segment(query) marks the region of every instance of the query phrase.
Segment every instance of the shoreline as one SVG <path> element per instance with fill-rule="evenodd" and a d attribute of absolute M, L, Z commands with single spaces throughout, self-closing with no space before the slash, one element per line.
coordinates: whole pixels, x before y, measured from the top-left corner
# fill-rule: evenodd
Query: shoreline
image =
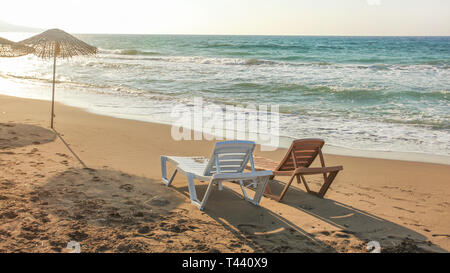
<path fill-rule="evenodd" d="M 353 149 L 345 147 L 334 146 L 326 143 L 323 149 L 324 154 L 340 156 L 356 157 L 360 158 L 394 160 L 412 162 L 427 163 L 447 165 L 450 165 L 450 156 L 413 152 L 386 151 L 374 150 L 369 150 Z M 159 124 L 167 126 L 171 126 L 171 124 L 167 122 L 149 121 L 136 118 L 130 115 L 105 113 L 100 111 L 91 110 L 80 106 L 75 106 L 60 102 L 55 102 L 56 104 L 60 104 L 69 107 L 73 107 L 91 114 L 115 118 L 120 119 L 129 120 L 147 123 Z M 279 136 L 280 140 L 278 149 L 288 149 L 291 143 L 295 138 L 284 136 Z M 20 98 L 30 100 L 44 101 L 48 102 L 51 100 L 6 95 L 0 94 L 0 96 Z"/>
<path fill-rule="evenodd" d="M 292 184 L 282 203 L 263 197 L 259 208 L 242 199 L 239 185 L 224 182 L 225 190 L 221 191 L 214 189 L 203 212 L 189 202 L 186 178 L 182 175 L 176 176 L 171 187 L 165 187 L 161 181 L 160 155 L 209 156 L 215 141 L 174 141 L 170 134 L 170 126 L 93 114 L 78 108 L 56 103 L 56 135 L 49 127 L 50 102 L 0 95 L 0 209 L 0 252 L 28 251 L 33 252 L 62 252 L 68 241 L 81 241 L 83 252 L 298 252 L 366 252 L 366 243 L 374 240 L 380 242 L 384 252 L 448 252 L 450 248 L 450 236 L 449 209 L 450 189 L 447 182 L 450 175 L 449 165 L 325 154 L 326 166 L 342 165 L 344 169 L 336 178 L 323 200 L 307 193 L 302 185 Z M 278 161 L 284 156 L 286 150 L 262 151 L 258 147 L 255 154 Z M 307 178 L 312 190 L 318 189 L 323 182 L 321 175 Z M 272 183 L 274 192 L 279 192 L 286 179 L 278 178 Z M 200 197 L 206 190 L 207 184 L 195 182 Z M 312 166 L 320 165 L 317 159 Z"/>

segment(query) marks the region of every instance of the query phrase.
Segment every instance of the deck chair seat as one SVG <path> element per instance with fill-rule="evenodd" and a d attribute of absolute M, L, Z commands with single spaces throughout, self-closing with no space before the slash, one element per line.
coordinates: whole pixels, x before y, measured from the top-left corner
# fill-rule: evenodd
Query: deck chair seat
<path fill-rule="evenodd" d="M 188 172 L 194 175 L 200 180 L 208 163 L 208 159 L 204 157 L 199 156 L 189 157 L 167 156 L 167 160 L 172 163 L 176 165 L 177 165 L 177 167 L 181 172 L 186 173 L 185 169 L 190 171 Z M 209 180 L 209 176 L 208 178 L 204 178 Z"/>
<path fill-rule="evenodd" d="M 218 185 L 221 191 L 223 181 L 239 182 L 245 200 L 258 205 L 264 193 L 265 188 L 273 171 L 256 171 L 252 169 L 248 172 L 244 172 L 246 166 L 249 161 L 253 167 L 253 154 L 255 143 L 250 141 L 226 141 L 216 143 L 213 153 L 209 159 L 201 156 L 190 157 L 168 156 L 161 156 L 161 162 L 162 180 L 164 184 L 170 186 L 175 176 L 178 171 L 186 175 L 188 181 L 188 185 L 191 202 L 197 206 L 202 211 L 205 206 L 213 185 Z M 201 202 L 197 197 L 194 180 L 205 181 L 210 181 L 207 190 Z M 256 185 L 255 194 L 253 198 L 249 197 L 245 189 L 249 186 L 244 184 L 250 180 L 251 185 Z M 167 177 L 167 161 L 175 165 L 175 170 L 170 178 Z"/>
<path fill-rule="evenodd" d="M 339 171 L 343 170 L 343 166 L 335 166 L 329 167 L 325 166 L 323 155 L 321 150 L 324 145 L 324 140 L 318 139 L 301 139 L 297 140 L 294 140 L 282 161 L 278 163 L 270 159 L 259 157 L 255 157 L 254 162 L 254 169 L 259 171 L 272 170 L 273 174 L 272 179 L 277 176 L 290 176 L 289 182 L 285 186 L 280 195 L 276 195 L 272 193 L 270 185 L 266 186 L 265 195 L 266 196 L 276 200 L 281 201 L 294 178 L 296 178 L 298 184 L 303 183 L 308 193 L 316 195 L 323 198 Z M 309 175 L 315 175 L 318 174 L 323 174 L 324 182 L 319 192 L 315 192 L 310 189 L 304 176 Z M 319 156 L 322 167 L 309 167 L 313 162 L 317 156 Z"/>

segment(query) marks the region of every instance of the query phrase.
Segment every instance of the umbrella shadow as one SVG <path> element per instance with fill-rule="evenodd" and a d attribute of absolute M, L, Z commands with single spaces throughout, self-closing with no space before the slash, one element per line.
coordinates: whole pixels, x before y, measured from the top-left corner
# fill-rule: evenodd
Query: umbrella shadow
<path fill-rule="evenodd" d="M 313 216 L 354 236 L 365 242 L 376 241 L 380 243 L 384 252 L 427 252 L 431 251 L 444 252 L 448 252 L 438 246 L 433 244 L 423 235 L 413 230 L 346 204 L 331 199 L 321 198 L 307 193 L 295 187 L 291 186 L 283 200 L 281 202 L 309 215 Z M 285 182 L 274 180 L 270 183 L 275 192 L 281 191 L 285 186 Z M 426 249 L 420 248 L 426 245 Z"/>
<path fill-rule="evenodd" d="M 206 206 L 204 212 L 218 223 L 228 230 L 238 239 L 233 243 L 236 247 L 240 247 L 244 243 L 249 246 L 256 252 L 273 252 L 284 253 L 288 252 L 297 253 L 320 252 L 336 252 L 336 250 L 317 239 L 314 235 L 307 232 L 303 229 L 285 218 L 263 207 L 254 205 L 244 200 L 240 194 L 224 186 L 224 190 L 220 191 L 217 188 L 213 190 Z M 171 186 L 177 191 L 189 198 L 189 191 L 187 186 L 176 187 Z M 207 189 L 207 185 L 196 184 L 197 194 L 202 197 Z"/>
<path fill-rule="evenodd" d="M 32 145 L 36 145 L 48 143 L 53 141 L 57 138 L 55 132 L 45 128 L 39 126 L 27 124 L 11 123 L 0 123 L 0 149 L 12 149 Z"/>
<path fill-rule="evenodd" d="M 75 152 L 71 149 L 70 144 L 68 144 L 59 132 L 55 129 L 53 129 L 53 130 L 58 138 L 59 138 L 66 147 L 78 161 L 83 167 L 84 168 L 88 168 L 87 166 Z"/>

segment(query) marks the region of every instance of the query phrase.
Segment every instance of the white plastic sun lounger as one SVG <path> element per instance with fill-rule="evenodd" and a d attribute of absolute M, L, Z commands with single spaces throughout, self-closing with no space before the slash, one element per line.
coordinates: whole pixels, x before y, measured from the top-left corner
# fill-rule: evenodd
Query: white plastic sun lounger
<path fill-rule="evenodd" d="M 244 196 L 244 199 L 258 206 L 263 194 L 266 186 L 273 171 L 254 171 L 253 152 L 255 147 L 255 143 L 251 141 L 226 141 L 216 143 L 213 153 L 209 160 L 204 157 L 189 157 L 167 156 L 161 156 L 161 163 L 162 179 L 165 184 L 170 186 L 177 172 L 179 171 L 187 176 L 188 186 L 191 202 L 197 206 L 200 210 L 203 210 L 214 184 L 218 185 L 220 190 L 222 190 L 222 181 L 238 181 Z M 209 185 L 204 195 L 203 200 L 198 200 L 194 183 L 194 179 L 201 181 L 209 181 Z M 167 178 L 167 161 L 174 164 L 176 168 L 170 179 Z M 248 197 L 245 188 L 251 185 L 255 186 L 255 194 L 253 198 Z M 244 172 L 245 168 L 250 160 L 251 166 L 251 172 Z M 252 181 L 250 184 L 245 185 L 244 182 Z"/>

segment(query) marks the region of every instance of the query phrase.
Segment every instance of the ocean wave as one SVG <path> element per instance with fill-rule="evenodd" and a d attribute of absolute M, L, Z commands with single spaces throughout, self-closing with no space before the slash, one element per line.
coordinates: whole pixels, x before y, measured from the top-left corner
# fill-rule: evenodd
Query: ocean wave
<path fill-rule="evenodd" d="M 385 118 L 381 120 L 381 121 L 388 124 L 395 124 L 410 125 L 419 127 L 424 128 L 422 127 L 427 127 L 431 129 L 438 130 L 450 130 L 450 123 L 446 120 L 435 121 L 431 120 L 417 119 L 408 119 L 410 120 L 401 119 Z"/>
<path fill-rule="evenodd" d="M 8 79 L 9 78 L 17 79 L 19 80 L 32 81 L 46 83 L 52 83 L 54 79 L 50 78 L 46 78 L 39 75 L 17 75 L 9 73 L 3 74 L 5 73 L 0 73 L 0 77 Z M 83 82 L 79 82 L 65 79 L 57 79 L 56 78 L 55 83 L 60 84 L 68 84 L 80 86 L 101 89 L 99 88 L 110 88 L 111 86 L 103 84 L 96 84 Z"/>
<path fill-rule="evenodd" d="M 397 91 L 387 90 L 381 87 L 375 88 L 347 88 L 336 86 L 322 86 L 309 87 L 301 87 L 306 91 L 316 96 L 318 92 L 323 93 L 321 96 L 332 95 L 339 99 L 344 101 L 346 100 L 366 102 L 369 100 L 377 100 L 381 102 L 390 102 L 396 99 L 403 100 L 408 98 L 415 100 L 422 99 L 426 100 L 428 99 L 433 101 L 437 100 L 450 101 L 450 92 L 446 90 L 438 91 L 414 91 L 410 90 L 406 91 Z M 293 89 L 295 86 L 288 86 L 289 89 Z"/>
<path fill-rule="evenodd" d="M 67 79 L 58 79 L 54 82 L 60 85 L 59 88 L 73 90 L 74 86 L 76 88 L 88 89 L 90 93 L 91 92 L 98 94 L 109 94 L 123 96 L 123 95 L 130 96 L 141 96 L 144 94 L 152 94 L 154 99 L 158 98 L 154 96 L 169 97 L 171 95 L 164 92 L 153 90 L 134 88 L 124 84 L 118 84 L 120 85 L 113 84 L 91 83 L 71 80 Z M 13 79 L 24 80 L 25 85 L 28 82 L 48 83 L 49 84 L 53 82 L 51 78 L 45 78 L 38 75 L 18 75 L 7 73 L 5 74 L 0 72 L 0 78 L 9 79 Z"/>
<path fill-rule="evenodd" d="M 441 67 L 447 69 L 449 69 L 450 67 L 450 60 L 427 60 L 429 61 L 424 61 L 423 64 L 433 66 Z"/>
<path fill-rule="evenodd" d="M 169 57 L 167 58 L 161 58 L 161 60 L 172 62 L 188 62 L 202 64 L 226 65 L 243 65 L 247 66 L 256 65 L 274 65 L 279 64 L 275 61 L 268 60 L 251 58 L 250 59 L 242 58 L 219 58 L 197 57 Z"/>
<path fill-rule="evenodd" d="M 82 63 L 82 66 L 95 68 L 112 69 L 118 70 L 119 69 L 129 68 L 133 68 L 141 65 L 137 64 L 122 62 L 117 62 L 119 63 L 113 62 L 106 62 L 100 61 L 96 60 L 98 61 L 90 61 Z"/>
<path fill-rule="evenodd" d="M 256 50 L 260 49 L 283 50 L 305 50 L 310 48 L 310 46 L 302 44 L 278 44 L 274 43 L 258 44 L 249 44 L 229 43 L 212 43 L 208 44 L 202 44 L 196 47 L 201 48 L 220 48 L 243 49 L 249 49 Z"/>
<path fill-rule="evenodd" d="M 130 56 L 139 55 L 149 56 L 154 55 L 161 55 L 161 53 L 157 52 L 148 51 L 144 51 L 133 49 L 116 49 L 112 50 L 104 49 L 99 49 L 99 53 L 102 54 L 108 54 L 127 55 L 132 55 Z"/>
<path fill-rule="evenodd" d="M 279 62 L 270 60 L 250 58 L 249 59 L 243 58 L 223 58 L 217 57 L 217 58 L 197 56 L 170 56 L 152 57 L 138 58 L 134 58 L 120 57 L 117 56 L 113 57 L 108 57 L 109 59 L 113 59 L 141 61 L 156 61 L 178 63 L 188 63 L 201 64 L 224 65 L 244 65 L 248 66 L 255 65 L 282 65 L 284 64 Z"/>
<path fill-rule="evenodd" d="M 133 51 L 126 54 L 112 54 L 106 57 L 107 59 L 127 61 L 146 61 L 178 63 L 187 63 L 207 65 L 231 65 L 256 66 L 303 67 L 308 66 L 326 69 L 367 69 L 375 71 L 395 71 L 399 70 L 403 71 L 434 70 L 439 70 L 446 71 L 450 66 L 446 65 L 442 62 L 425 62 L 414 64 L 397 64 L 375 63 L 335 63 L 327 61 L 312 61 L 304 60 L 304 58 L 292 56 L 293 57 L 284 57 L 278 60 L 255 58 L 242 58 L 220 57 L 192 56 L 164 56 L 154 53 L 155 57 L 141 55 L 135 55 Z"/>
<path fill-rule="evenodd" d="M 245 89 L 252 90 L 257 90 L 260 92 L 269 92 L 274 95 L 281 93 L 285 93 L 285 95 L 290 96 L 289 92 L 293 95 L 298 95 L 308 97 L 318 97 L 323 98 L 332 96 L 341 101 L 357 101 L 366 102 L 369 100 L 378 100 L 381 102 L 386 101 L 388 102 L 397 99 L 428 100 L 436 101 L 450 101 L 450 90 L 424 91 L 415 91 L 411 90 L 403 91 L 396 91 L 388 90 L 382 87 L 363 88 L 357 87 L 352 88 L 346 87 L 326 85 L 310 85 L 293 83 L 289 84 L 268 84 L 252 82 L 240 82 L 233 85 L 239 90 Z"/>

